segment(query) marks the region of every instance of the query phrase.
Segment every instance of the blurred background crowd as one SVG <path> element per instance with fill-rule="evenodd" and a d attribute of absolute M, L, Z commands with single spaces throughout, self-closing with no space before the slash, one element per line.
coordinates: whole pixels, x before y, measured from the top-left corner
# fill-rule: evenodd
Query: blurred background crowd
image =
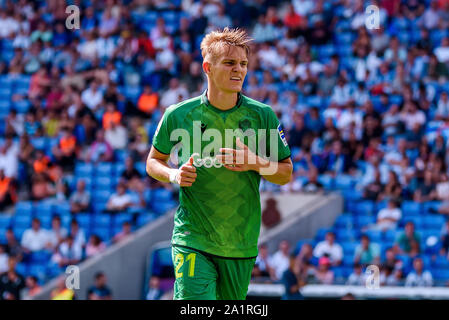
<path fill-rule="evenodd" d="M 268 269 L 260 256 L 253 276 L 259 277 L 261 272 L 272 281 L 282 281 L 285 270 L 293 270 L 294 278 L 285 275 L 285 281 L 298 278 L 332 284 L 338 276 L 352 282 L 368 263 L 380 264 L 391 283 L 415 285 L 433 285 L 432 276 L 444 282 L 449 279 L 447 257 L 449 228 L 443 217 L 449 212 L 449 160 L 447 144 L 449 129 L 449 0 L 331 0 L 264 1 L 260 0 L 183 0 L 173 1 L 153 0 L 57 1 L 0 0 L 0 212 L 0 270 L 8 286 L 0 284 L 1 298 L 17 297 L 12 284 L 19 276 L 21 285 L 30 289 L 61 272 L 61 268 L 100 252 L 175 205 L 176 190 L 146 176 L 145 161 L 157 124 L 166 107 L 202 93 L 206 86 L 199 45 L 206 32 L 228 26 L 246 28 L 254 40 L 243 94 L 268 104 L 275 110 L 285 129 L 294 164 L 294 178 L 282 188 L 263 181 L 260 190 L 276 192 L 323 192 L 339 189 L 345 199 L 345 212 L 332 230 L 324 230 L 308 242 L 298 243 L 291 262 L 289 246 L 284 243 Z M 80 29 L 67 29 L 66 6 L 73 4 L 80 8 Z M 370 3 L 379 7 L 379 29 L 367 29 L 365 9 Z"/>

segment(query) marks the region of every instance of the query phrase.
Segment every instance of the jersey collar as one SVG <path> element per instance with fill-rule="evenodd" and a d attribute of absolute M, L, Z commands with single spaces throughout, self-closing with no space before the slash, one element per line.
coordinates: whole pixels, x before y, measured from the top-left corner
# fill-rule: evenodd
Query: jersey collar
<path fill-rule="evenodd" d="M 210 107 L 216 111 L 221 112 L 229 112 L 239 108 L 242 103 L 243 99 L 241 92 L 238 93 L 238 97 L 237 104 L 233 107 L 227 110 L 222 110 L 216 107 L 211 104 L 207 97 L 207 88 L 201 96 L 201 103 L 206 105 L 206 106 Z"/>

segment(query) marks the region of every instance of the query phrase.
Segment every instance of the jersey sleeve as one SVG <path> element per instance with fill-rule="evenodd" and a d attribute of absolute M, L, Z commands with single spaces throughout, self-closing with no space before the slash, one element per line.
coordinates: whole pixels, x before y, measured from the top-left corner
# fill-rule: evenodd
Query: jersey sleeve
<path fill-rule="evenodd" d="M 170 141 L 170 135 L 173 128 L 171 124 L 171 112 L 167 109 L 159 122 L 158 126 L 153 137 L 152 145 L 160 152 L 164 154 L 170 154 L 171 151 L 174 145 L 174 141 Z"/>
<path fill-rule="evenodd" d="M 270 159 L 273 161 L 281 161 L 286 159 L 290 157 L 291 153 L 285 135 L 284 131 L 281 124 L 273 110 L 270 109 L 268 113 L 267 139 L 267 146 L 270 153 Z M 271 143 L 277 140 L 277 154 L 271 154 Z M 273 138 L 276 137 L 276 139 Z"/>

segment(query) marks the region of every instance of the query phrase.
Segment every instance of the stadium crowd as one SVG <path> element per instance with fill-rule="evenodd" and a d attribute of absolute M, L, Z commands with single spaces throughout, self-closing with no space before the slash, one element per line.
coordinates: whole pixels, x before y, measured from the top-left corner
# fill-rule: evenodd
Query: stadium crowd
<path fill-rule="evenodd" d="M 33 293 L 41 281 L 30 273 L 26 280 L 13 267 L 18 261 L 26 262 L 32 251 L 48 251 L 50 262 L 61 267 L 101 252 L 107 244 L 126 237 L 136 225 L 136 219 L 123 222 L 123 232 L 108 240 L 79 226 L 76 218 L 79 214 L 95 212 L 114 213 L 150 210 L 154 204 L 145 191 L 164 188 L 171 193 L 175 190 L 148 177 L 138 166 L 144 162 L 158 122 L 167 106 L 200 94 L 205 88 L 199 44 L 204 34 L 211 30 L 228 26 L 247 28 L 254 39 L 244 94 L 272 106 L 286 130 L 294 164 L 294 176 L 291 183 L 279 188 L 263 181 L 261 190 L 288 192 L 319 192 L 330 189 L 328 181 L 349 178 L 356 182 L 350 191 L 377 204 L 388 202 L 372 224 L 364 226 L 368 230 L 397 230 L 404 227 L 405 234 L 385 253 L 365 236 L 357 249 L 354 271 L 348 278 L 349 283 L 358 283 L 362 267 L 386 254 L 385 281 L 393 283 L 406 275 L 397 275 L 396 256 L 405 253 L 413 259 L 414 272 L 407 274 L 406 283 L 431 284 L 431 274 L 421 271 L 419 241 L 410 241 L 413 227 L 401 225 L 401 203 L 410 200 L 420 203 L 438 200 L 443 204 L 433 210 L 436 215 L 449 213 L 449 190 L 447 141 L 449 130 L 449 0 L 373 0 L 368 3 L 379 6 L 379 29 L 367 29 L 365 8 L 368 2 L 360 0 L 303 0 L 281 1 L 244 0 L 185 0 L 181 1 L 135 0 L 72 1 L 81 8 L 80 29 L 66 29 L 65 3 L 58 1 L 1 0 L 0 11 L 0 132 L 4 138 L 0 142 L 0 210 L 8 214 L 22 201 L 47 202 L 54 206 L 65 204 L 70 212 L 69 221 L 55 215 L 44 229 L 38 215 L 20 233 L 10 224 L 4 227 L 5 236 L 0 238 L 0 272 L 5 271 L 0 282 L 0 299 L 19 298 L 10 284 L 19 282 Z M 272 258 L 273 271 L 269 271 L 262 247 L 255 273 L 266 271 L 271 280 L 281 280 L 286 270 L 314 275 L 318 282 L 333 283 L 332 269 L 344 257 L 331 232 L 322 243 L 302 247 L 293 261 L 286 243 Z M 99 207 L 97 188 L 92 186 L 91 177 L 78 175 L 79 164 L 100 166 L 108 163 L 118 166 L 116 178 L 101 195 L 104 203 Z M 441 250 L 438 254 L 447 255 L 449 245 L 448 226 L 442 223 Z"/>

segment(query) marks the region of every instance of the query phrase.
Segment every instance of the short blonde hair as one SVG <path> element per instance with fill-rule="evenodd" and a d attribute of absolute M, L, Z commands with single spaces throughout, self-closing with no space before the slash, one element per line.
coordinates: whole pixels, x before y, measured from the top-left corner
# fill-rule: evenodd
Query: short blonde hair
<path fill-rule="evenodd" d="M 213 60 L 217 58 L 222 52 L 222 49 L 227 46 L 229 47 L 234 46 L 240 47 L 244 49 L 248 58 L 250 51 L 249 43 L 253 40 L 247 35 L 246 31 L 238 28 L 234 29 L 226 27 L 221 31 L 213 31 L 207 34 L 203 39 L 200 46 L 203 59 L 209 58 L 209 57 Z"/>

